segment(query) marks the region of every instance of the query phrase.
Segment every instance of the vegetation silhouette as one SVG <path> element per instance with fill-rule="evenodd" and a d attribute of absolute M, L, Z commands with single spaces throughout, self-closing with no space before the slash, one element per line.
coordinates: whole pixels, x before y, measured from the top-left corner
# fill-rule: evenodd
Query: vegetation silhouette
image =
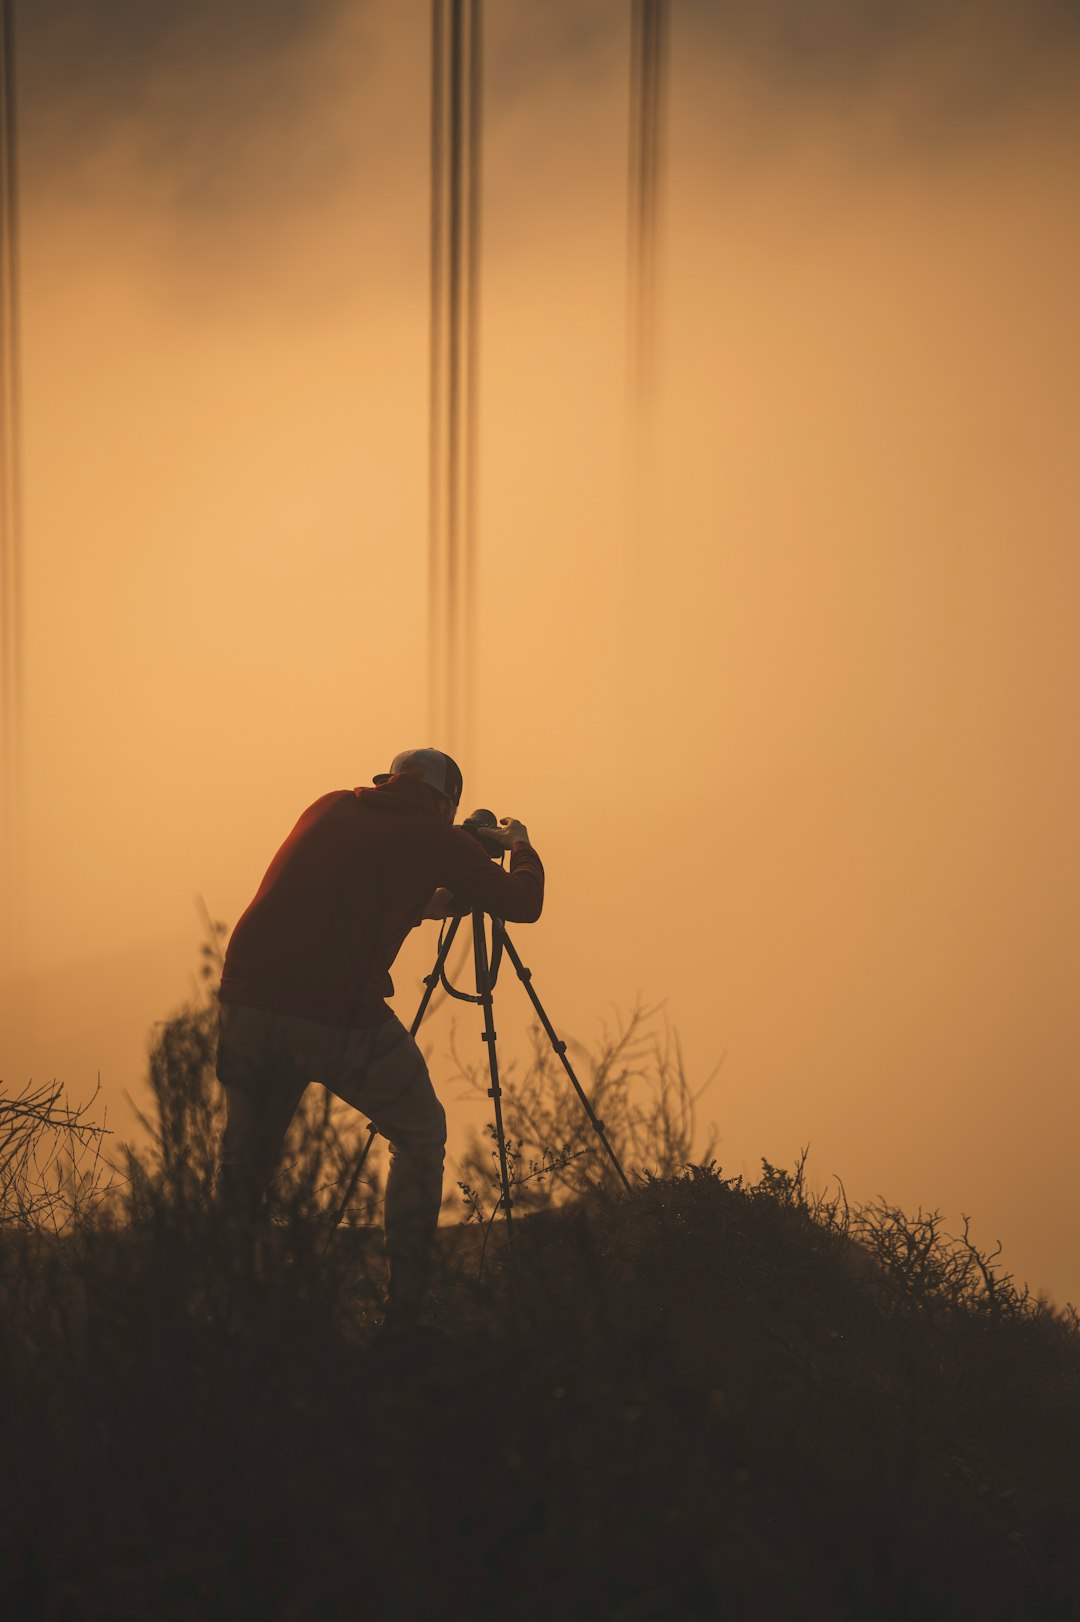
<path fill-rule="evenodd" d="M 401 1337 L 381 1333 L 380 1170 L 361 1185 L 343 1226 L 331 1225 L 364 1129 L 313 1091 L 293 1128 L 255 1265 L 238 1271 L 212 1206 L 221 1109 L 212 1069 L 216 1015 L 209 950 L 205 994 L 155 1030 L 149 1061 L 151 1149 L 108 1160 L 101 1129 L 52 1087 L 5 1098 L 0 1111 L 0 1420 L 9 1462 L 0 1491 L 0 1614 L 14 1618 L 454 1617 L 492 1610 L 505 1617 L 877 1619 L 1064 1619 L 1080 1615 L 1080 1325 L 1029 1294 L 963 1231 L 950 1237 L 939 1215 L 810 1190 L 805 1158 L 748 1182 L 693 1154 L 694 1101 L 675 1040 L 650 1034 L 653 1010 L 636 1010 L 591 1056 L 589 1092 L 636 1184 L 630 1197 L 612 1187 L 581 1108 L 552 1068 L 542 1041 L 505 1094 L 513 1148 L 519 1288 L 513 1291 L 492 1163 L 482 1137 L 471 1145 L 456 1196 L 466 1220 L 440 1229 L 441 1257 L 430 1327 Z"/>

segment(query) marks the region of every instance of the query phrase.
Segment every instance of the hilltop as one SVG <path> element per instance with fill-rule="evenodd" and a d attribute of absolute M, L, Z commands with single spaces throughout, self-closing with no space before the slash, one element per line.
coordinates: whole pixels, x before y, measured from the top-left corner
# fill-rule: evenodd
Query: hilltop
<path fill-rule="evenodd" d="M 410 1336 L 380 1335 L 373 1307 L 370 1234 L 341 1229 L 331 1245 L 301 1220 L 273 1229 L 257 1276 L 223 1305 L 214 1293 L 214 1233 L 193 1209 L 180 1214 L 147 1181 L 136 1221 L 91 1224 L 66 1238 L 4 1247 L 3 1430 L 11 1460 L 3 1494 L 1 1613 L 12 1618 L 420 1617 L 916 1619 L 1068 1618 L 1079 1615 L 1080 1338 L 1075 1320 L 1027 1297 L 968 1241 L 946 1239 L 937 1218 L 812 1199 L 800 1174 L 769 1167 L 752 1187 L 707 1165 L 640 1181 L 630 1198 L 596 1194 L 518 1221 L 516 1289 L 502 1229 L 492 1230 L 479 1281 L 477 1229 L 448 1229 L 431 1325 Z"/>

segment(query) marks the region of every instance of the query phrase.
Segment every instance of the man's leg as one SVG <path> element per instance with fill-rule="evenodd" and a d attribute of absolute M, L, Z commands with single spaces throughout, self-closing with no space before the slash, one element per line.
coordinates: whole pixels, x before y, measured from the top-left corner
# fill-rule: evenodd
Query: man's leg
<path fill-rule="evenodd" d="M 275 1017 L 265 1011 L 225 1003 L 220 1008 L 217 1074 L 226 1094 L 227 1116 L 216 1202 L 227 1226 L 247 1250 L 253 1242 L 263 1197 L 278 1165 L 285 1136 L 307 1081 L 296 1076 L 277 1038 Z"/>
<path fill-rule="evenodd" d="M 446 1114 L 434 1091 L 423 1055 L 410 1033 L 395 1018 L 376 1027 L 349 1033 L 343 1042 L 334 1074 L 324 1082 L 335 1094 L 370 1118 L 390 1144 L 390 1160 L 385 1199 L 386 1250 L 390 1279 L 390 1304 L 395 1316 L 414 1317 L 426 1299 L 441 1198 L 446 1136 Z"/>

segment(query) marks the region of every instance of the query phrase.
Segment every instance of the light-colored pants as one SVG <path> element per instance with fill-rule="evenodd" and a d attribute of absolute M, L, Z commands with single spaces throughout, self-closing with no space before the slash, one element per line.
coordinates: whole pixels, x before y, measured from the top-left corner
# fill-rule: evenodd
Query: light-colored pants
<path fill-rule="evenodd" d="M 447 1122 L 417 1043 L 396 1017 L 371 1028 L 345 1030 L 238 1004 L 220 1005 L 217 1075 L 226 1092 L 228 1114 L 223 1146 L 221 1193 L 223 1205 L 238 1219 L 251 1222 L 279 1162 L 286 1131 L 307 1084 L 315 1080 L 367 1117 L 391 1144 L 384 1217 L 391 1300 L 405 1308 L 419 1304 L 425 1293 L 440 1205 Z"/>

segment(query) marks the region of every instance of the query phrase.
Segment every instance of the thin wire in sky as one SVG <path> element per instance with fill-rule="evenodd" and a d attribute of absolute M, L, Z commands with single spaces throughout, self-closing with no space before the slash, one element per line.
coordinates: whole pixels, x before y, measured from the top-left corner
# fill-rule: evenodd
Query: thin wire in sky
<path fill-rule="evenodd" d="M 656 363 L 662 191 L 666 114 L 669 25 L 668 0 L 632 0 L 627 263 L 629 405 L 635 427 L 635 454 L 645 456 L 649 453 L 648 434 L 657 383 Z"/>
<path fill-rule="evenodd" d="M 19 295 L 18 170 L 14 0 L 0 0 L 0 273 L 0 730 L 2 734 L 2 817 L 3 875 L 7 906 L 13 910 L 20 855 L 23 759 L 24 693 L 22 513 L 21 464 L 22 460 Z"/>
<path fill-rule="evenodd" d="M 482 0 L 432 0 L 431 207 L 429 466 L 429 718 L 433 741 L 467 756 L 471 752 L 473 721 L 473 659 L 476 629 L 476 497 L 478 454 L 478 390 L 482 92 Z"/>

